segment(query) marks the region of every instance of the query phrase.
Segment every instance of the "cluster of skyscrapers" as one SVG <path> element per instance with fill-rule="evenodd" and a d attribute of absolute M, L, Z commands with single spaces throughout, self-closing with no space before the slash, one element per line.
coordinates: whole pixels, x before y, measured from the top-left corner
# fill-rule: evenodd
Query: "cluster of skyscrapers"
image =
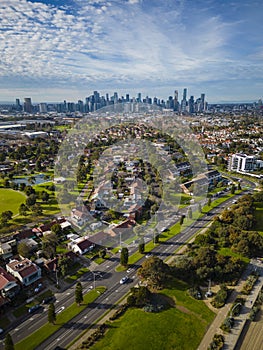
<path fill-rule="evenodd" d="M 195 100 L 193 95 L 188 100 L 187 95 L 187 90 L 185 87 L 181 101 L 179 101 L 179 95 L 178 90 L 174 90 L 174 96 L 169 96 L 167 100 L 157 98 L 157 97 L 152 98 L 148 96 L 142 99 L 142 93 L 138 92 L 137 97 L 132 97 L 128 94 L 120 97 L 116 91 L 111 97 L 107 92 L 104 97 L 98 91 L 94 91 L 93 94 L 85 98 L 85 101 L 79 99 L 77 103 L 64 101 L 63 103 L 41 103 L 33 105 L 31 99 L 32 98 L 24 98 L 24 103 L 20 105 L 20 100 L 16 98 L 16 103 L 13 107 L 14 110 L 21 111 L 28 113 L 34 113 L 38 112 L 42 113 L 46 113 L 50 111 L 56 111 L 59 113 L 75 112 L 86 113 L 97 111 L 101 108 L 119 103 L 144 103 L 151 104 L 180 113 L 188 113 L 192 114 L 207 111 L 207 103 L 205 100 L 205 94 L 201 94 L 201 96 Z"/>

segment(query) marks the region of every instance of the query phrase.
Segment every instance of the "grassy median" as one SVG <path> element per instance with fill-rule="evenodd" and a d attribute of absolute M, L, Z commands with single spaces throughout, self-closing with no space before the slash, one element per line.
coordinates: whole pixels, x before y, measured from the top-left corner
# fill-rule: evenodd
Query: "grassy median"
<path fill-rule="evenodd" d="M 75 302 L 69 307 L 57 315 L 56 323 L 54 324 L 47 323 L 36 331 L 15 345 L 15 350 L 32 350 L 36 348 L 36 347 L 43 342 L 54 333 L 82 311 L 91 303 L 98 298 L 100 294 L 104 293 L 106 289 L 105 287 L 97 287 L 96 289 L 89 292 L 83 297 L 83 302 L 79 307 Z"/>

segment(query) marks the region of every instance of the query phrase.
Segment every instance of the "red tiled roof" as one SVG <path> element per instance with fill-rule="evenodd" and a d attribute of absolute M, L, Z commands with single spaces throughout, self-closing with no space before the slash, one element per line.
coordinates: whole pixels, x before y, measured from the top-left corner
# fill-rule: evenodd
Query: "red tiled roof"
<path fill-rule="evenodd" d="M 1 267 L 0 268 L 0 290 L 1 290 L 5 287 L 8 282 L 16 282 L 16 279 L 9 273 Z"/>

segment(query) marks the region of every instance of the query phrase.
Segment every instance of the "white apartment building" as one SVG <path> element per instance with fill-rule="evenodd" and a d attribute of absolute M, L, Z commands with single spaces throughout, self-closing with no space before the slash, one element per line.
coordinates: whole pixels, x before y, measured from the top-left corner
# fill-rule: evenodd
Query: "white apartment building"
<path fill-rule="evenodd" d="M 257 159 L 257 157 L 253 155 L 249 155 L 238 153 L 237 154 L 233 154 L 229 159 L 228 168 L 229 171 L 244 172 L 250 172 L 259 169 L 263 167 L 263 161 Z"/>

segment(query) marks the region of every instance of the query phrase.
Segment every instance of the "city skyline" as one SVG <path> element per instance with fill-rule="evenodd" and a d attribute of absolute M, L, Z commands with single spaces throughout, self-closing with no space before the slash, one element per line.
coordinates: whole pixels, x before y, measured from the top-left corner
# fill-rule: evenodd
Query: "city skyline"
<path fill-rule="evenodd" d="M 232 101 L 256 101 L 262 97 L 263 85 L 263 41 L 262 34 L 263 24 L 261 18 L 263 2 L 255 0 L 249 2 L 212 0 L 203 0 L 197 3 L 191 0 L 166 0 L 161 2 L 145 0 L 110 1 L 98 0 L 94 1 L 24 0 L 2 0 L 0 6 L 1 25 L 0 30 L 0 44 L 2 55 L 0 62 L 0 101 L 13 101 L 18 97 L 30 96 L 33 101 L 57 102 L 65 99 L 69 101 L 83 99 L 95 90 L 99 90 L 103 94 L 109 91 L 118 91 L 120 95 L 129 90 L 131 96 L 137 96 L 138 91 L 145 95 L 158 96 L 162 98 L 171 95 L 175 88 L 181 92 L 186 85 L 191 91 L 191 95 L 199 96 L 201 90 L 205 92 L 210 103 Z"/>

